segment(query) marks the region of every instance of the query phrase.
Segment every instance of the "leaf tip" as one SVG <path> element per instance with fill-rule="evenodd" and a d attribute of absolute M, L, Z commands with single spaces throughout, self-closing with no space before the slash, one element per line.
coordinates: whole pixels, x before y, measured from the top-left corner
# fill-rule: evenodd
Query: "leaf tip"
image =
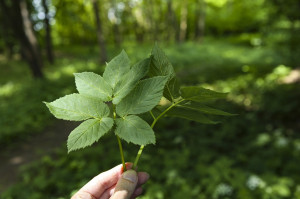
<path fill-rule="evenodd" d="M 237 116 L 241 114 L 231 113 L 229 113 L 226 115 L 223 116 L 231 116 L 229 117 L 233 116 Z"/>
<path fill-rule="evenodd" d="M 68 154 L 73 151 L 75 150 L 77 149 L 75 149 L 71 146 L 69 142 L 69 137 L 67 143 L 67 148 Z"/>
<path fill-rule="evenodd" d="M 44 103 L 47 107 L 50 111 L 51 110 L 50 106 L 51 106 L 50 102 L 46 102 L 44 101 L 41 103 Z"/>
<path fill-rule="evenodd" d="M 156 143 L 156 139 L 154 137 L 154 140 L 149 144 L 151 144 L 155 145 Z"/>
<path fill-rule="evenodd" d="M 127 55 L 126 51 L 123 49 L 122 48 L 121 54 L 126 55 Z"/>
<path fill-rule="evenodd" d="M 75 150 L 71 148 L 68 148 L 67 151 L 68 155 L 69 154 L 73 151 Z"/>

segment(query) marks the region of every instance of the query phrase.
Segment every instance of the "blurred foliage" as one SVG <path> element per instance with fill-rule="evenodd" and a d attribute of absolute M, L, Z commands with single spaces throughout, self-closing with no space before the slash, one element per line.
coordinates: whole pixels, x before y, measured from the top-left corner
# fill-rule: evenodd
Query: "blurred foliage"
<path fill-rule="evenodd" d="M 215 106 L 229 112 L 238 113 L 237 117 L 228 118 L 221 124 L 213 126 L 206 126 L 187 121 L 179 121 L 174 118 L 160 121 L 156 127 L 157 145 L 146 148 L 139 167 L 151 174 L 151 180 L 145 187 L 145 194 L 139 198 L 146 199 L 178 198 L 221 199 L 233 198 L 252 199 L 300 199 L 300 123 L 300 88 L 299 81 L 293 82 L 289 76 L 294 73 L 299 75 L 300 33 L 300 7 L 299 0 L 191 0 L 183 1 L 161 0 L 113 0 L 99 0 L 99 7 L 104 37 L 108 46 L 108 55 L 111 59 L 124 48 L 131 58 L 133 63 L 148 55 L 154 41 L 158 41 L 170 59 L 182 83 L 188 85 L 199 85 L 219 91 L 229 92 L 227 102 L 216 102 Z M 73 72 L 91 71 L 102 74 L 103 68 L 99 63 L 96 30 L 92 3 L 85 0 L 47 0 L 56 59 L 54 65 L 45 64 L 44 68 L 45 78 L 40 80 L 30 79 L 30 70 L 22 60 L 21 47 L 12 30 L 6 27 L 12 22 L 0 11 L 0 148 L 16 145 L 29 135 L 42 132 L 45 127 L 57 122 L 47 110 L 41 101 L 51 101 L 60 96 L 75 92 Z M 0 198 L 6 199 L 25 198 L 67 198 L 95 175 L 120 163 L 117 142 L 113 136 L 105 136 L 101 145 L 97 144 L 89 149 L 67 155 L 65 145 L 52 154 L 24 167 L 21 172 L 19 182 L 1 194 Z M 37 37 L 43 53 L 46 47 L 44 22 L 45 16 L 40 0 L 26 0 Z M 126 161 L 132 161 L 139 147 L 125 144 Z M 201 38 L 197 38 L 201 22 L 204 33 Z M 9 4 L 9 0 L 2 0 Z"/>
<path fill-rule="evenodd" d="M 293 69 L 281 63 L 287 63 L 285 56 L 265 47 L 247 47 L 208 39 L 201 45 L 187 43 L 180 45 L 167 45 L 163 47 L 173 64 L 182 82 L 186 84 L 201 84 L 206 87 L 230 93 L 226 102 L 216 102 L 217 107 L 240 115 L 227 119 L 215 126 L 203 125 L 187 121 L 179 121 L 174 118 L 160 121 L 156 128 L 157 144 L 146 148 L 139 167 L 151 174 L 151 180 L 145 187 L 145 194 L 139 198 L 145 199 L 176 198 L 258 198 L 269 199 L 300 198 L 300 170 L 297 164 L 300 160 L 300 141 L 298 120 L 299 116 L 300 98 L 299 91 L 300 87 L 298 83 L 284 83 L 284 79 Z M 18 63 L 10 64 L 2 83 L 9 79 L 10 83 L 2 84 L 0 91 L 1 95 L 1 114 L 6 115 L 13 112 L 7 120 L 14 121 L 19 120 L 19 128 L 14 130 L 7 121 L 1 125 L 1 131 L 6 132 L 6 138 L 0 138 L 4 144 L 9 139 L 19 137 L 21 132 L 25 134 L 26 128 L 38 131 L 50 122 L 56 121 L 47 112 L 41 101 L 54 99 L 59 95 L 74 92 L 73 73 L 86 70 L 102 73 L 104 68 L 97 65 L 97 53 L 91 48 L 74 47 L 57 50 L 60 57 L 55 66 L 47 66 L 45 70 L 47 79 L 40 82 L 33 82 L 21 75 L 27 72 L 25 67 L 21 71 Z M 67 155 L 65 144 L 52 156 L 46 156 L 33 164 L 23 167 L 19 182 L 1 195 L 2 199 L 25 198 L 67 198 L 95 175 L 120 163 L 116 139 L 112 136 L 106 135 L 100 145 L 96 143 L 93 147 Z M 130 57 L 137 57 L 133 62 L 149 53 L 150 46 L 128 43 L 126 49 Z M 132 161 L 139 147 L 124 143 L 126 161 Z M 110 47 L 110 57 L 119 51 Z M 20 119 L 26 114 L 26 120 Z M 146 118 L 151 119 L 150 115 L 145 115 Z M 22 105 L 26 100 L 26 107 Z"/>
<path fill-rule="evenodd" d="M 155 0 L 151 1 L 147 0 L 116 0 L 112 1 L 104 0 L 99 1 L 100 18 L 102 25 L 103 33 L 106 43 L 117 45 L 126 46 L 126 42 L 131 41 L 143 42 L 156 41 L 173 42 L 178 40 L 179 35 L 182 33 L 182 41 L 197 39 L 197 31 L 202 28 L 205 36 L 230 37 L 238 38 L 242 34 L 245 44 L 258 46 L 265 45 L 274 45 L 281 52 L 285 52 L 289 57 L 291 67 L 295 67 L 296 58 L 299 53 L 300 40 L 299 36 L 300 22 L 300 15 L 299 13 L 300 5 L 298 0 L 255 0 L 251 1 L 243 0 L 189 0 L 185 1 Z M 59 46 L 63 46 L 72 44 L 85 45 L 94 45 L 97 40 L 96 29 L 92 4 L 90 1 L 80 0 L 47 0 L 47 4 L 49 8 L 50 23 L 52 27 L 52 37 L 54 45 Z M 28 1 L 29 7 L 34 25 L 40 44 L 44 49 L 46 44 L 44 24 L 45 14 L 40 0 Z M 0 53 L 18 52 L 20 47 L 15 40 L 10 29 L 6 27 L 5 23 L 0 23 Z M 0 15 L 0 21 L 5 21 L 5 16 Z M 203 27 L 197 27 L 202 22 L 204 23 Z"/>
<path fill-rule="evenodd" d="M 221 35 L 231 32 L 237 33 L 246 32 L 251 32 L 258 31 L 260 27 L 264 24 L 267 19 L 268 14 L 270 8 L 264 8 L 264 0 L 248 1 L 241 1 L 219 0 L 216 1 L 212 0 L 207 0 L 208 4 L 206 25 L 208 29 L 214 33 Z"/>

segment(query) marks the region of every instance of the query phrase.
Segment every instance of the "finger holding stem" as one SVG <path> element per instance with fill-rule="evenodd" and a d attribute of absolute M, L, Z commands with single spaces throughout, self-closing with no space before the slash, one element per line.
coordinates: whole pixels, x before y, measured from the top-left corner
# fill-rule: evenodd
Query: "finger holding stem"
<path fill-rule="evenodd" d="M 126 167 L 124 157 L 122 144 L 120 139 L 119 136 L 116 136 L 118 141 L 119 148 L 122 162 L 123 168 L 124 173 L 126 171 Z"/>

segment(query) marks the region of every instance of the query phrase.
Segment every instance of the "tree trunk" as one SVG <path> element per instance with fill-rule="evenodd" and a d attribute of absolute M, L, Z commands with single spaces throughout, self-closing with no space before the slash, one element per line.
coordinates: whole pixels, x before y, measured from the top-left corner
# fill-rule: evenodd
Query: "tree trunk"
<path fill-rule="evenodd" d="M 179 29 L 179 25 L 177 20 L 176 17 L 175 13 L 173 9 L 173 0 L 168 0 L 167 3 L 167 15 L 166 28 L 168 33 L 166 38 L 167 40 L 171 40 L 172 38 L 176 41 L 179 42 L 179 34 L 180 36 Z"/>
<path fill-rule="evenodd" d="M 107 60 L 107 56 L 106 45 L 104 39 L 102 30 L 102 26 L 100 18 L 99 11 L 98 0 L 92 0 L 94 12 L 96 24 L 97 34 L 98 39 L 98 43 L 100 50 L 100 55 L 101 63 L 105 63 Z"/>
<path fill-rule="evenodd" d="M 0 4 L 3 12 L 10 20 L 11 18 L 12 23 L 10 23 L 8 28 L 12 30 L 15 36 L 20 42 L 22 54 L 23 54 L 25 59 L 28 63 L 30 67 L 32 74 L 34 78 L 42 78 L 43 74 L 41 69 L 42 67 L 42 61 L 36 37 L 32 28 L 32 24 L 30 20 L 30 16 L 27 7 L 26 0 L 17 0 L 11 1 L 11 4 L 7 4 L 7 1 L 4 0 L 0 0 Z"/>
<path fill-rule="evenodd" d="M 32 24 L 30 20 L 30 16 L 28 10 L 26 2 L 26 0 L 19 0 L 19 5 L 23 26 L 24 34 L 24 38 L 21 39 L 22 47 L 24 54 L 26 58 L 30 64 L 33 75 L 36 78 L 42 78 L 43 76 L 41 69 L 42 67 L 42 61 L 41 56 L 38 45 L 37 39 L 34 33 L 32 28 Z"/>
<path fill-rule="evenodd" d="M 4 53 L 8 60 L 12 59 L 13 55 L 13 48 L 15 44 L 14 42 L 14 38 L 12 36 L 12 32 L 10 28 L 9 27 L 10 22 L 8 17 L 5 14 L 3 10 L 3 8 L 0 3 L 0 15 L 2 22 L 1 26 L 0 27 L 0 37 L 2 37 L 4 44 Z"/>
<path fill-rule="evenodd" d="M 172 7 L 172 0 L 168 0 L 167 3 L 167 8 L 166 27 L 165 27 L 167 32 L 167 36 L 166 39 L 169 40 L 173 37 L 173 32 L 175 32 L 175 30 L 173 24 L 174 22 L 173 21 L 174 19 Z"/>
<path fill-rule="evenodd" d="M 147 20 L 150 26 L 150 33 L 153 41 L 157 41 L 157 29 L 155 23 L 155 21 L 153 13 L 154 12 L 153 5 L 153 1 L 151 0 L 145 0 L 144 3 L 143 8 L 143 12 L 147 13 L 146 14 Z"/>
<path fill-rule="evenodd" d="M 204 0 L 198 0 L 195 14 L 196 18 L 195 23 L 195 39 L 201 41 L 203 39 L 204 35 L 205 26 L 206 8 L 206 4 Z"/>
<path fill-rule="evenodd" d="M 117 19 L 113 24 L 113 27 L 112 27 L 114 34 L 114 42 L 117 48 L 119 48 L 121 45 L 121 40 L 122 42 L 120 30 Z M 117 8 L 115 0 L 110 1 L 112 2 L 112 7 L 114 8 L 116 17 L 118 18 Z"/>
<path fill-rule="evenodd" d="M 188 13 L 187 4 L 184 0 L 183 3 L 181 10 L 180 23 L 180 37 L 179 35 L 180 42 L 184 42 L 186 38 L 187 28 L 187 17 Z"/>
<path fill-rule="evenodd" d="M 47 57 L 50 64 L 53 64 L 54 62 L 53 49 L 52 44 L 51 29 L 50 20 L 49 11 L 47 3 L 47 0 L 42 0 L 42 5 L 44 9 L 45 15 L 44 23 L 45 27 L 46 35 L 46 47 Z"/>
<path fill-rule="evenodd" d="M 14 51 L 13 53 L 14 42 L 11 41 L 9 37 L 10 36 L 7 36 L 4 42 L 5 44 L 5 54 L 8 60 L 11 60 L 13 57 Z M 6 40 L 7 39 L 9 40 Z"/>

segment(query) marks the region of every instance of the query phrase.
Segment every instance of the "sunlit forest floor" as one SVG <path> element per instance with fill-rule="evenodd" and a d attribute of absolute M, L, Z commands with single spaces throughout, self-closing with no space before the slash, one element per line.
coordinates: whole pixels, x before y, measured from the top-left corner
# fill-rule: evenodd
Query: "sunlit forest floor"
<path fill-rule="evenodd" d="M 230 112 L 240 114 L 236 117 L 231 117 L 214 126 L 206 126 L 187 121 L 180 121 L 176 119 L 166 119 L 159 123 L 156 130 L 157 138 L 157 145 L 147 147 L 140 163 L 140 168 L 149 172 L 153 178 L 146 187 L 146 194 L 140 198 L 220 198 L 224 197 L 235 198 L 300 198 L 300 170 L 297 164 L 300 160 L 300 125 L 298 119 L 300 115 L 299 70 L 295 66 L 290 66 L 290 62 L 285 54 L 274 49 L 261 46 L 254 47 L 249 45 L 207 39 L 201 44 L 194 43 L 174 44 L 161 44 L 173 65 L 183 85 L 200 85 L 220 91 L 230 93 L 226 102 L 216 102 L 216 106 Z M 44 68 L 46 78 L 42 80 L 32 80 L 27 66 L 21 61 L 0 59 L 1 70 L 0 79 L 0 109 L 1 115 L 0 130 L 1 157 L 9 161 L 0 167 L 5 174 L 9 162 L 17 162 L 21 159 L 8 159 L 13 150 L 14 157 L 18 157 L 18 149 L 24 156 L 24 163 L 31 162 L 23 167 L 17 184 L 2 194 L 0 198 L 20 198 L 16 194 L 22 190 L 23 198 L 66 198 L 94 175 L 119 163 L 119 154 L 115 138 L 111 136 L 105 136 L 102 143 L 81 152 L 74 152 L 67 156 L 65 141 L 67 135 L 76 124 L 59 122 L 52 117 L 41 101 L 51 101 L 66 94 L 76 92 L 73 72 L 92 71 L 101 74 L 105 67 L 98 65 L 97 47 L 72 46 L 56 49 L 56 63 L 52 66 L 46 64 Z M 149 55 L 152 45 L 141 45 L 129 43 L 123 45 L 133 63 Z M 131 162 L 139 148 L 125 144 L 126 160 Z M 109 48 L 109 56 L 114 57 L 121 49 Z M 34 158 L 26 153 L 38 154 Z"/>

